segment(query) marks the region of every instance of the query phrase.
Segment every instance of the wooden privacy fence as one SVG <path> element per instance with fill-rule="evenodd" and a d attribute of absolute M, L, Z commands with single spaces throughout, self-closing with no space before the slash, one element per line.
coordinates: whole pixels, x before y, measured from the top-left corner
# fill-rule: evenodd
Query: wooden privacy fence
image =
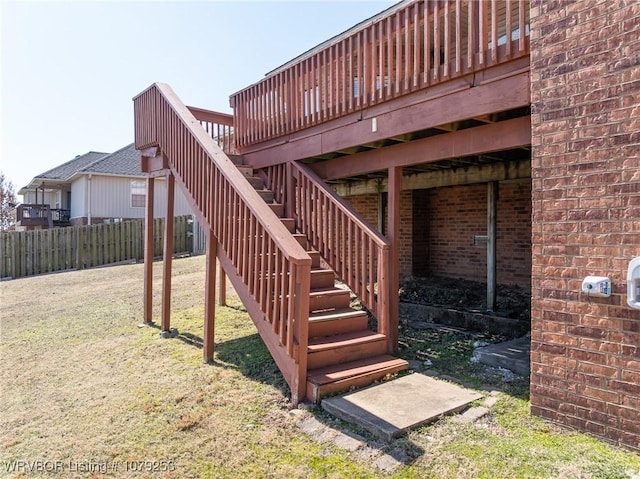
<path fill-rule="evenodd" d="M 0 278 L 16 278 L 59 271 L 88 268 L 132 260 L 142 260 L 144 251 L 144 220 L 132 220 L 122 222 L 19 232 L 0 233 Z M 194 222 L 192 215 L 175 217 L 174 234 L 174 254 L 192 253 Z M 164 218 L 156 218 L 154 222 L 154 256 L 162 257 L 164 240 Z"/>

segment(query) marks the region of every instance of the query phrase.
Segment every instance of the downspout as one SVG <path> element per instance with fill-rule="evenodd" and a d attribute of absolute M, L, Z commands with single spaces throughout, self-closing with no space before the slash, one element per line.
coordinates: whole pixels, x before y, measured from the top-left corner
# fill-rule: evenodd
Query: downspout
<path fill-rule="evenodd" d="M 92 224 L 91 203 L 91 183 L 92 175 L 90 174 L 88 175 L 87 194 L 87 224 L 90 225 Z"/>

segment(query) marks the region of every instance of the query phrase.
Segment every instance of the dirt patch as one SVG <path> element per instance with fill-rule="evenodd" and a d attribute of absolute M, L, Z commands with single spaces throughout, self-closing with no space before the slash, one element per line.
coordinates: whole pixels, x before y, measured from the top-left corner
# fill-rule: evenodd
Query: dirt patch
<path fill-rule="evenodd" d="M 468 280 L 439 277 L 429 277 L 427 278 L 409 278 L 401 282 L 400 295 L 400 301 L 404 302 L 460 311 L 479 313 L 488 313 L 486 298 L 486 283 L 472 281 Z M 530 320 L 530 291 L 522 287 L 499 285 L 497 289 L 496 309 L 490 315 L 519 320 Z"/>

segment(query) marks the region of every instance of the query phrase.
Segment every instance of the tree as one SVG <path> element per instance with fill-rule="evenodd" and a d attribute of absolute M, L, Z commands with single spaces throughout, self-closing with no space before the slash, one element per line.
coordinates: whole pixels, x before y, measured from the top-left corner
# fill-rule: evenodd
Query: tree
<path fill-rule="evenodd" d="M 15 216 L 13 212 L 18 203 L 13 183 L 6 178 L 4 172 L 0 172 L 0 231 L 7 231 L 12 230 L 15 225 Z"/>

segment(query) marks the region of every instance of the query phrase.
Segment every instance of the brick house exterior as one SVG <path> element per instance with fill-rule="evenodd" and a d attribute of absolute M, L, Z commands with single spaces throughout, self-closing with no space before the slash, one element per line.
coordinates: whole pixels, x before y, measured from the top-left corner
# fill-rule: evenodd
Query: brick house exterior
<path fill-rule="evenodd" d="M 437 276 L 467 279 L 480 282 L 486 282 L 486 248 L 474 246 L 474 236 L 486 235 L 487 228 L 487 188 L 485 183 L 425 189 L 405 190 L 401 193 L 400 219 L 400 277 L 413 277 Z M 497 283 L 505 285 L 516 285 L 528 289 L 531 284 L 531 187 L 529 178 L 521 180 L 500 182 L 497 219 L 497 246 L 499 253 L 497 268 Z M 378 198 L 376 194 L 364 194 L 344 197 L 371 225 L 378 225 Z"/>
<path fill-rule="evenodd" d="M 628 262 L 640 253 L 640 3 L 624 0 L 605 0 L 596 2 L 531 1 L 532 190 L 532 352 L 531 401 L 532 413 L 635 449 L 640 449 L 640 311 L 627 307 L 626 277 Z M 611 277 L 613 294 L 608 298 L 588 298 L 581 290 L 581 281 L 587 274 Z"/>
<path fill-rule="evenodd" d="M 188 110 L 167 85 L 155 84 L 136 97 L 136 148 L 144 152 L 145 172 L 172 177 L 187 178 L 184 188 L 211 218 L 236 218 L 237 213 L 223 208 L 249 203 L 239 196 L 215 202 L 221 212 L 213 215 L 201 175 L 204 157 L 215 166 L 206 172 L 209 184 L 228 184 L 225 193 L 247 188 L 216 172 L 230 165 L 199 140 L 205 134 L 183 125 L 196 124 L 233 126 L 234 151 L 241 154 L 243 164 L 260 171 L 306 238 L 366 301 L 376 288 L 394 298 L 380 308 L 389 353 L 397 346 L 398 318 L 395 298 L 400 277 L 435 275 L 487 281 L 488 301 L 500 283 L 531 288 L 531 413 L 640 451 L 640 311 L 627 306 L 627 266 L 640 252 L 640 2 L 630 0 L 432 1 L 403 1 L 266 74 L 265 78 L 231 95 L 233 119 L 200 109 Z M 266 328 L 260 331 L 291 387 L 293 404 L 303 397 L 320 398 L 319 386 L 308 380 L 306 354 L 303 346 L 282 352 L 282 339 Z M 229 229 L 212 220 L 210 232 L 220 240 L 218 251 L 232 252 L 224 269 L 252 270 L 252 258 L 236 252 L 237 246 L 252 241 L 235 234 L 254 230 L 253 213 L 240 215 L 245 224 Z M 238 276 L 235 285 L 259 329 L 264 327 L 266 316 L 280 308 L 259 309 L 273 302 L 265 296 L 256 304 L 254 284 Z M 583 278 L 593 275 L 610 277 L 613 294 L 605 299 L 581 293 Z M 351 223 L 350 209 L 327 193 L 324 181 L 388 238 L 383 239 L 364 222 Z M 388 263 L 381 255 L 376 269 L 366 248 L 375 243 L 388 252 Z M 213 334 L 208 335 L 203 349 L 206 361 L 213 357 Z M 263 279 L 281 275 L 262 260 Z M 145 317 L 151 317 L 151 289 L 146 289 Z M 297 305 L 304 325 L 308 304 Z M 347 224 L 350 234 L 330 235 Z M 298 340 L 307 345 L 309 331 L 302 331 Z M 163 330 L 169 331 L 169 311 L 163 317 Z M 431 46 L 444 45 L 440 60 Z M 170 299 L 170 281 L 162 293 Z M 206 261 L 215 266 L 215 253 Z M 212 302 L 204 310 L 215 313 Z M 274 324 L 284 324 L 275 313 Z M 350 352 L 340 358 L 346 365 Z"/>

